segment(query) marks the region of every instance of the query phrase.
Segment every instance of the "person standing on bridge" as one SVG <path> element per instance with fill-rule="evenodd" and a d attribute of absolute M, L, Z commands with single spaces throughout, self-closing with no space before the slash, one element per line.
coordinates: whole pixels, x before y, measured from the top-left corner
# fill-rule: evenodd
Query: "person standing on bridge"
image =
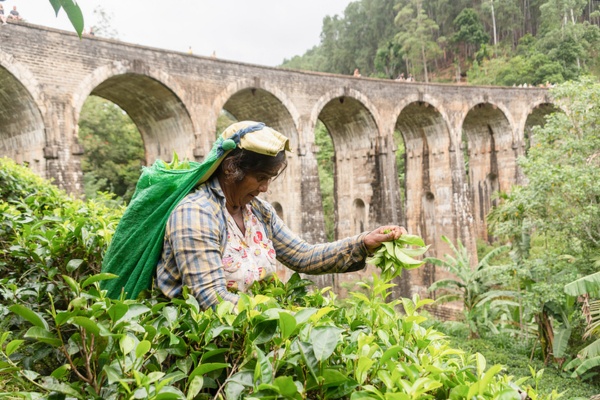
<path fill-rule="evenodd" d="M 4 13 L 4 9 L 2 4 L 0 4 L 0 22 L 2 22 L 2 25 L 7 25 L 7 18 Z"/>
<path fill-rule="evenodd" d="M 268 190 L 270 184 L 286 168 L 286 153 L 289 149 L 289 141 L 285 136 L 261 123 L 245 121 L 231 124 L 219 137 L 202 165 L 206 167 L 195 189 L 180 201 L 167 218 L 160 256 L 152 274 L 159 289 L 170 298 L 181 296 L 186 285 L 204 310 L 224 300 L 237 303 L 240 293 L 246 291 L 252 283 L 274 274 L 277 260 L 293 270 L 309 274 L 357 272 L 365 267 L 365 259 L 386 241 L 394 240 L 407 233 L 405 229 L 394 225 L 386 226 L 335 242 L 312 245 L 306 242 L 288 228 L 270 204 L 257 196 Z M 123 240 L 123 256 L 119 257 L 114 249 L 109 248 L 102 271 L 119 275 L 119 280 L 105 281 L 109 296 L 118 297 L 122 289 L 136 295 L 130 280 L 136 284 L 138 274 L 122 270 L 122 259 L 130 256 L 130 249 Z M 118 226 L 111 248 L 117 237 L 129 237 L 134 234 L 120 234 Z M 130 206 L 134 204 L 135 194 Z"/>

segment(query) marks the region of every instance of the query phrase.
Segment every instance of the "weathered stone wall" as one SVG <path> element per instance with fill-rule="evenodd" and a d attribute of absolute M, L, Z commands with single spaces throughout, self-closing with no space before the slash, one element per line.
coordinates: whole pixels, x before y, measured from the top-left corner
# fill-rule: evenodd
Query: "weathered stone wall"
<path fill-rule="evenodd" d="M 474 253 L 476 236 L 487 237 L 484 215 L 490 208 L 494 190 L 506 190 L 521 179 L 515 159 L 524 153 L 526 127 L 544 120 L 540 117 L 552 109 L 545 89 L 481 87 L 412 83 L 286 70 L 239 63 L 134 45 L 96 37 L 79 38 L 71 33 L 25 24 L 13 24 L 0 30 L 0 154 L 29 164 L 34 170 L 72 193 L 82 192 L 80 162 L 83 151 L 77 140 L 78 120 L 83 103 L 92 94 L 115 102 L 130 115 L 143 137 L 148 165 L 158 158 L 169 160 L 174 150 L 181 156 L 200 160 L 207 154 L 215 134 L 217 117 L 224 109 L 239 120 L 248 119 L 264 122 L 290 137 L 293 149 L 284 177 L 274 183 L 266 197 L 278 207 L 286 223 L 310 242 L 321 241 L 325 238 L 313 132 L 319 119 L 331 133 L 335 150 L 335 192 L 336 236 L 340 238 L 390 223 L 401 223 L 432 245 L 430 255 L 441 257 L 448 250 L 441 236 L 462 240 Z M 399 290 L 405 296 L 422 291 L 444 273 L 429 267 L 412 272 L 401 283 Z M 393 130 L 401 131 L 406 151 L 406 188 L 398 187 Z M 339 287 L 343 281 L 367 278 L 369 271 L 336 277 L 320 276 L 318 282 Z M 401 191 L 406 192 L 405 203 L 401 203 Z"/>

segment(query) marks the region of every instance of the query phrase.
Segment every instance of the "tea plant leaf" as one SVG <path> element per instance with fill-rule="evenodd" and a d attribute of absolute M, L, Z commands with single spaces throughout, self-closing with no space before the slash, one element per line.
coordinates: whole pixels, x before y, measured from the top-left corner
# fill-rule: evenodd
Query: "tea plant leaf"
<path fill-rule="evenodd" d="M 406 235 L 399 236 L 401 237 L 397 240 L 401 243 L 406 245 L 410 245 L 420 247 L 426 246 L 422 238 L 416 235 L 404 234 Z"/>
<path fill-rule="evenodd" d="M 120 338 L 119 342 L 119 346 L 124 355 L 126 355 L 133 351 L 136 346 L 135 340 L 130 336 L 129 335 L 125 335 Z"/>
<path fill-rule="evenodd" d="M 190 382 L 188 386 L 186 399 L 189 400 L 193 400 L 200 391 L 202 389 L 204 382 L 204 380 L 202 376 L 196 376 L 187 380 Z"/>
<path fill-rule="evenodd" d="M 322 361 L 328 359 L 335 350 L 341 338 L 341 334 L 344 330 L 340 328 L 331 326 L 321 326 L 312 329 L 310 336 L 310 341 L 312 345 L 314 354 L 318 361 Z"/>
<path fill-rule="evenodd" d="M 83 264 L 84 260 L 80 259 L 71 259 L 67 264 L 66 269 L 68 272 L 72 272 L 76 270 Z"/>
<path fill-rule="evenodd" d="M 330 368 L 325 368 L 322 375 L 323 379 L 322 387 L 327 387 L 338 386 L 345 383 L 350 381 L 348 377 L 337 370 Z"/>
<path fill-rule="evenodd" d="M 49 329 L 48 323 L 45 320 L 40 314 L 24 306 L 19 304 L 15 304 L 8 307 L 9 310 L 16 314 L 20 316 L 37 327 L 47 330 Z"/>
<path fill-rule="evenodd" d="M 295 330 L 297 326 L 296 320 L 294 316 L 289 313 L 285 312 L 279 312 L 279 326 L 281 333 L 282 339 L 288 339 Z"/>
<path fill-rule="evenodd" d="M 49 377 L 42 382 L 42 387 L 47 390 L 51 392 L 56 392 L 60 393 L 79 399 L 84 399 L 81 393 L 65 383 L 59 382 L 53 378 Z"/>
<path fill-rule="evenodd" d="M 242 394 L 246 387 L 253 387 L 253 372 L 249 371 L 242 371 L 237 373 L 227 380 L 227 383 L 225 387 L 225 394 L 227 399 L 236 400 L 240 398 Z"/>
<path fill-rule="evenodd" d="M 63 378 L 68 374 L 71 369 L 71 365 L 69 364 L 65 364 L 55 369 L 51 374 L 51 376 L 59 380 Z"/>
<path fill-rule="evenodd" d="M 108 314 L 113 322 L 114 323 L 116 322 L 124 316 L 129 310 L 129 306 L 121 302 L 117 302 L 111 306 L 108 310 Z"/>
<path fill-rule="evenodd" d="M 9 356 L 15 352 L 24 341 L 25 340 L 12 340 L 12 341 L 8 343 L 5 349 L 5 352 L 7 356 Z"/>
<path fill-rule="evenodd" d="M 197 366 L 188 377 L 189 381 L 197 376 L 202 376 L 210 372 L 227 368 L 231 365 L 224 363 L 205 363 Z"/>
<path fill-rule="evenodd" d="M 274 380 L 273 385 L 278 388 L 278 392 L 283 396 L 287 398 L 294 398 L 299 394 L 298 389 L 292 377 L 288 376 L 279 376 Z"/>
<path fill-rule="evenodd" d="M 55 347 L 58 347 L 62 345 L 61 340 L 56 337 L 56 336 L 46 329 L 37 326 L 33 326 L 25 333 L 24 337 L 34 339 L 41 342 L 49 344 Z"/>
<path fill-rule="evenodd" d="M 100 331 L 100 329 L 96 323 L 90 319 L 86 317 L 80 316 L 76 316 L 71 319 L 71 322 L 76 325 L 86 330 L 86 331 L 95 335 L 99 335 Z"/>
<path fill-rule="evenodd" d="M 118 276 L 110 273 L 101 273 L 92 276 L 86 279 L 81 285 L 82 288 L 85 288 L 90 285 L 96 282 L 113 279 L 117 277 Z"/>
<path fill-rule="evenodd" d="M 65 281 L 69 286 L 72 291 L 76 293 L 80 293 L 80 288 L 78 284 L 74 279 L 69 276 L 65 275 L 62 275 L 62 276 Z"/>
<path fill-rule="evenodd" d="M 147 340 L 143 340 L 137 345 L 135 353 L 136 357 L 136 358 L 140 358 L 146 354 L 151 348 L 151 342 Z"/>
<path fill-rule="evenodd" d="M 273 380 L 273 368 L 268 358 L 265 354 L 260 348 L 253 344 L 253 350 L 256 355 L 257 361 L 254 374 L 254 380 L 257 381 L 259 380 L 263 383 L 271 384 Z"/>

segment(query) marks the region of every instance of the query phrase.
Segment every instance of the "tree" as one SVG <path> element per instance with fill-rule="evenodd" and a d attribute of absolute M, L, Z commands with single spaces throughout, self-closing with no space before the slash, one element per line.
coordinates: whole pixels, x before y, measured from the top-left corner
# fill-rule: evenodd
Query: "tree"
<path fill-rule="evenodd" d="M 406 59 L 421 64 L 425 83 L 429 81 L 427 63 L 441 54 L 441 49 L 436 41 L 435 34 L 439 29 L 438 25 L 431 19 L 427 16 L 423 7 L 423 0 L 411 0 L 409 3 L 400 9 L 395 18 L 394 23 L 400 28 L 400 32 L 396 35 L 395 40 L 402 46 L 402 50 L 405 54 Z"/>
<path fill-rule="evenodd" d="M 510 194 L 503 194 L 501 204 L 494 209 L 488 218 L 489 225 L 496 237 L 511 241 L 514 248 L 520 249 L 517 259 L 522 271 L 528 274 L 521 281 L 525 288 L 525 300 L 536 319 L 542 347 L 548 357 L 551 353 L 554 330 L 552 318 L 568 302 L 562 287 L 583 275 L 595 272 L 594 261 L 600 253 L 600 183 L 597 178 L 600 173 L 600 139 L 597 134 L 597 127 L 600 122 L 600 111 L 597 106 L 600 99 L 600 84 L 588 77 L 579 81 L 562 84 L 552 90 L 553 103 L 563 111 L 551 115 L 544 126 L 534 129 L 533 144 L 526 157 L 518 161 L 527 180 L 527 185 L 512 188 Z"/>
<path fill-rule="evenodd" d="M 127 201 L 129 201 L 134 192 L 136 183 L 139 177 L 141 167 L 144 161 L 144 153 L 143 144 L 139 132 L 127 114 L 115 104 L 91 95 L 85 103 L 81 112 L 79 126 L 79 138 L 85 151 L 82 163 L 82 169 L 84 173 L 84 182 L 86 197 L 93 198 L 97 191 L 111 192 Z"/>
<path fill-rule="evenodd" d="M 324 124 L 319 121 L 315 130 L 315 143 L 319 149 L 316 155 L 318 166 L 318 170 L 320 185 L 323 208 L 326 236 L 329 242 L 335 240 L 335 220 L 334 197 L 334 149 L 331 137 Z"/>
<path fill-rule="evenodd" d="M 455 32 L 451 39 L 452 43 L 462 44 L 464 54 L 465 58 L 472 57 L 481 45 L 489 42 L 489 36 L 485 32 L 482 24 L 477 13 L 471 8 L 465 8 L 461 12 L 454 21 Z"/>

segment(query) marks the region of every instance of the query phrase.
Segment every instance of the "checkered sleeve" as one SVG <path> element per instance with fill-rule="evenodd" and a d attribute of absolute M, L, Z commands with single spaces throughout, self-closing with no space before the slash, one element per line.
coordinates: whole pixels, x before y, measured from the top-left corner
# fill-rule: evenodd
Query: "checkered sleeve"
<path fill-rule="evenodd" d="M 365 233 L 330 243 L 314 244 L 309 244 L 289 229 L 269 204 L 263 202 L 262 204 L 265 221 L 268 225 L 278 260 L 291 269 L 298 272 L 309 274 L 338 273 L 351 272 L 363 269 L 368 252 L 364 242 Z"/>

